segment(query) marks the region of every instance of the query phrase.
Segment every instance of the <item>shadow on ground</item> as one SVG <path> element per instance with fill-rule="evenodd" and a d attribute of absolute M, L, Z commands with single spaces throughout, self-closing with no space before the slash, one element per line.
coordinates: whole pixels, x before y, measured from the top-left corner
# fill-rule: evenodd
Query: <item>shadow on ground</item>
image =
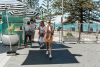
<path fill-rule="evenodd" d="M 75 54 L 70 54 L 72 53 L 67 50 L 52 50 L 53 59 L 52 57 L 51 61 L 45 53 L 47 51 L 43 50 L 31 50 L 30 49 L 29 54 L 26 59 L 23 63 L 22 65 L 33 65 L 46 64 L 61 64 L 74 63 L 79 63 L 77 59 L 76 60 L 75 56 L 81 56 L 83 55 Z"/>
<path fill-rule="evenodd" d="M 56 49 L 63 48 L 70 48 L 72 47 L 66 46 L 64 45 L 59 43 L 53 42 L 52 47 L 52 49 Z M 38 44 L 37 46 L 32 46 L 32 48 L 39 48 Z M 42 49 L 46 49 L 46 45 L 44 45 Z"/>
<path fill-rule="evenodd" d="M 0 44 L 0 54 L 3 53 L 7 52 L 7 50 L 8 52 L 10 48 L 8 47 L 10 46 L 6 46 L 1 43 Z"/>

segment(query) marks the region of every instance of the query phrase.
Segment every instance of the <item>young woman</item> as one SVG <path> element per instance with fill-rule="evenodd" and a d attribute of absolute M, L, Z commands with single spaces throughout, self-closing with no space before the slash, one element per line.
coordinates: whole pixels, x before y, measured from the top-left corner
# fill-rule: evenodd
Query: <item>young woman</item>
<path fill-rule="evenodd" d="M 28 21 L 24 28 L 25 32 L 25 47 L 27 47 L 28 39 L 29 39 L 30 44 L 31 42 L 31 37 L 32 33 L 31 29 L 30 22 Z"/>
<path fill-rule="evenodd" d="M 49 54 L 49 58 L 52 58 L 51 49 L 52 51 L 51 47 L 53 39 L 53 35 L 54 31 L 53 26 L 52 27 L 51 22 L 48 22 L 48 24 L 45 30 L 45 34 L 44 38 L 46 45 L 46 50 L 47 48 L 46 54 Z"/>
<path fill-rule="evenodd" d="M 44 40 L 45 30 L 45 26 L 44 21 L 41 21 L 39 27 L 39 42 L 40 48 L 42 48 L 44 44 Z"/>
<path fill-rule="evenodd" d="M 31 18 L 30 23 L 31 21 L 31 25 L 32 35 L 31 37 L 33 43 L 34 42 L 34 38 L 36 27 L 36 21 Z"/>

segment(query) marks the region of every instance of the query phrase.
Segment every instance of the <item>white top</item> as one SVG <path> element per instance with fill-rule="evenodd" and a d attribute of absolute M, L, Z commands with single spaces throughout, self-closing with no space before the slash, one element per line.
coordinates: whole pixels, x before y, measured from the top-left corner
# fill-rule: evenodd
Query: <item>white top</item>
<path fill-rule="evenodd" d="M 36 25 L 36 23 L 32 23 L 31 26 L 31 30 L 34 31 L 35 31 Z"/>
<path fill-rule="evenodd" d="M 43 27 L 41 26 L 39 27 L 40 33 L 44 33 L 45 31 L 45 26 Z"/>
<path fill-rule="evenodd" d="M 30 25 L 28 25 L 26 24 L 24 28 L 25 30 L 26 31 L 32 30 L 31 29 Z"/>

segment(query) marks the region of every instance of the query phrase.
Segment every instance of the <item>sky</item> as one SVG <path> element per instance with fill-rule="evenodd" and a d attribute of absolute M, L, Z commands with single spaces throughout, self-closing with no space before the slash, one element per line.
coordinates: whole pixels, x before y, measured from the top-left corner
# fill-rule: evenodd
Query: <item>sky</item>
<path fill-rule="evenodd" d="M 39 4 L 41 7 L 41 5 L 43 1 L 44 0 L 39 0 Z"/>
<path fill-rule="evenodd" d="M 0 0 L 1 2 L 8 1 L 17 1 L 15 0 Z"/>
<path fill-rule="evenodd" d="M 8 2 L 16 2 L 18 0 L 0 0 L 0 3 L 5 3 L 5 1 Z M 39 0 L 39 4 L 41 7 L 41 5 L 43 1 L 44 0 Z"/>
<path fill-rule="evenodd" d="M 0 0 L 0 3 L 4 3 L 5 1 L 16 2 L 16 0 Z M 54 19 L 57 19 L 53 22 L 55 22 L 59 20 L 59 22 L 62 21 L 58 18 L 62 16 L 59 16 Z M 41 7 L 41 5 L 43 1 L 44 0 L 39 0 L 39 4 Z M 100 1 L 98 0 L 92 0 L 95 1 Z"/>
<path fill-rule="evenodd" d="M 11 4 L 18 3 L 22 3 L 16 0 L 0 0 L 1 5 L 2 3 L 5 4 Z"/>
<path fill-rule="evenodd" d="M 0 2 L 9 1 L 15 2 L 17 0 L 0 0 Z M 41 5 L 43 1 L 44 0 L 39 0 L 39 4 L 41 7 Z M 100 1 L 98 0 L 92 0 L 95 1 Z"/>

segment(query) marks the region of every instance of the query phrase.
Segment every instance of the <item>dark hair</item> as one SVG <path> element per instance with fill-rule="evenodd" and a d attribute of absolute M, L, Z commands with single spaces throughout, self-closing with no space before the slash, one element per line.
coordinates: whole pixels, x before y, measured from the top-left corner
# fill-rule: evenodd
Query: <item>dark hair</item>
<path fill-rule="evenodd" d="M 1 15 L 0 18 L 1 19 L 2 19 Z"/>
<path fill-rule="evenodd" d="M 33 21 L 33 18 L 31 18 L 30 21 Z"/>
<path fill-rule="evenodd" d="M 41 27 L 42 25 L 45 26 L 44 21 L 41 21 L 40 24 Z"/>
<path fill-rule="evenodd" d="M 48 23 L 51 23 L 49 20 Z"/>
<path fill-rule="evenodd" d="M 30 22 L 28 20 L 27 25 L 30 25 Z"/>
<path fill-rule="evenodd" d="M 34 19 L 30 20 L 31 23 L 36 23 L 36 20 L 32 20 Z"/>

